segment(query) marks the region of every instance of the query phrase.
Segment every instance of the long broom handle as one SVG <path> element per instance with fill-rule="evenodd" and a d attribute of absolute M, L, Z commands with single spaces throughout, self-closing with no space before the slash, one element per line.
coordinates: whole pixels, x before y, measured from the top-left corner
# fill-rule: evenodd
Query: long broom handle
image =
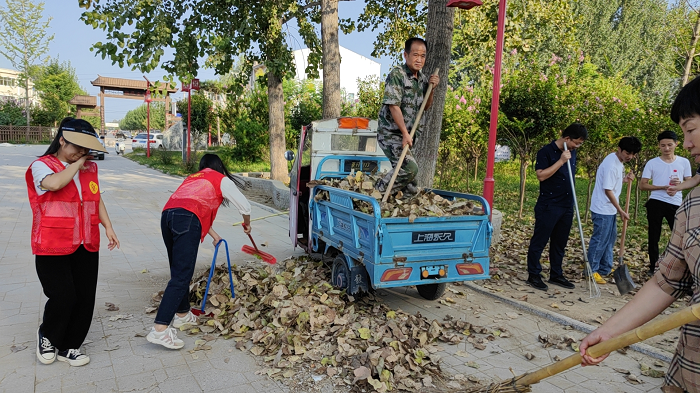
<path fill-rule="evenodd" d="M 621 237 L 619 253 L 620 261 L 621 261 L 624 254 L 625 240 L 628 223 L 629 220 L 625 219 L 623 221 L 623 228 L 621 233 Z M 629 181 L 627 187 L 625 211 L 629 215 L 629 207 L 631 195 L 632 181 Z"/>
<path fill-rule="evenodd" d="M 585 263 L 588 264 L 586 247 L 584 237 L 580 216 L 576 193 L 575 185 L 572 171 L 571 167 L 570 160 L 567 160 L 567 165 L 572 192 L 573 199 L 577 218 L 578 227 L 582 245 L 583 251 L 583 258 Z M 568 148 L 566 142 L 564 142 L 564 150 L 568 152 Z"/>
<path fill-rule="evenodd" d="M 384 195 L 382 199 L 382 203 L 387 201 L 392 189 L 399 171 L 401 167 L 409 148 L 408 144 L 404 145 L 402 153 L 398 161 L 391 179 L 387 187 Z M 420 108 L 411 130 L 410 135 L 410 139 L 412 139 L 418 126 L 421 117 L 429 97 L 433 88 L 433 85 L 429 83 L 427 90 Z M 437 75 L 439 71 L 437 67 L 432 75 Z"/>
<path fill-rule="evenodd" d="M 675 313 L 655 321 L 650 322 L 642 326 L 600 343 L 588 348 L 587 354 L 594 358 L 599 357 L 630 345 L 679 327 L 686 324 L 700 319 L 700 304 L 695 304 Z M 515 384 L 528 386 L 537 383 L 543 379 L 554 375 L 580 364 L 582 360 L 580 353 L 576 353 L 558 362 L 540 369 L 534 372 L 515 378 Z"/>

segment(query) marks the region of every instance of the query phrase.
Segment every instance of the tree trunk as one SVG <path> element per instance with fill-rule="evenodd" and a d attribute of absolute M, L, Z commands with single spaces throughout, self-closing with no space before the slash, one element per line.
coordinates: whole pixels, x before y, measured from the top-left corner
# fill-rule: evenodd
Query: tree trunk
<path fill-rule="evenodd" d="M 322 115 L 323 119 L 335 118 L 340 116 L 341 110 L 340 65 L 341 60 L 340 58 L 338 36 L 338 0 L 322 0 L 321 5 L 321 11 L 322 15 L 321 19 L 323 62 L 323 110 Z"/>
<path fill-rule="evenodd" d="M 422 187 L 431 187 L 433 183 L 442 123 L 449 68 L 451 56 L 454 9 L 446 7 L 447 0 L 429 0 L 426 33 L 426 40 L 428 44 L 427 56 L 424 71 L 431 74 L 436 68 L 440 68 L 440 83 L 434 90 L 433 102 L 430 110 L 426 111 L 426 125 L 420 138 L 417 138 L 415 146 L 412 150 L 417 162 L 419 170 L 416 180 L 418 185 Z"/>
<path fill-rule="evenodd" d="M 284 153 L 286 145 L 285 138 L 284 100 L 283 95 L 282 81 L 278 76 L 271 72 L 267 72 L 267 77 L 269 116 L 269 133 L 270 151 L 271 179 L 275 180 L 286 181 L 288 176 L 286 160 L 284 158 Z"/>
<path fill-rule="evenodd" d="M 688 81 L 693 62 L 695 55 L 695 49 L 697 44 L 700 37 L 700 13 L 697 13 L 697 19 L 695 25 L 693 29 L 693 35 L 691 41 L 691 43 L 686 61 L 682 78 L 682 86 L 684 86 Z"/>
<path fill-rule="evenodd" d="M 478 173 L 478 164 L 480 156 L 478 155 L 476 155 L 474 161 L 474 179 L 475 183 L 477 181 Z"/>
<path fill-rule="evenodd" d="M 527 155 L 521 155 L 520 164 L 520 203 L 518 217 L 522 220 L 522 215 L 524 204 L 525 191 L 526 175 L 526 169 L 529 165 L 529 161 L 526 159 Z"/>

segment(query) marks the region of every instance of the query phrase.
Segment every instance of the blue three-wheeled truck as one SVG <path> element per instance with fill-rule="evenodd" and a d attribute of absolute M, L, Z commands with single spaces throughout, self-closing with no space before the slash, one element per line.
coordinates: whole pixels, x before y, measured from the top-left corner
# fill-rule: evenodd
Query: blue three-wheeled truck
<path fill-rule="evenodd" d="M 287 151 L 287 159 L 293 162 L 290 178 L 290 236 L 294 246 L 300 246 L 308 252 L 334 256 L 332 268 L 332 284 L 352 295 L 370 289 L 398 287 L 415 285 L 420 295 L 430 301 L 439 298 L 445 291 L 446 283 L 489 278 L 489 250 L 492 232 L 488 202 L 480 196 L 439 190 L 431 190 L 446 199 L 461 198 L 475 201 L 475 215 L 418 217 L 411 223 L 408 217 L 383 218 L 378 201 L 370 196 L 325 185 L 306 186 L 310 181 L 331 178 L 343 178 L 358 170 L 366 172 L 391 170 L 390 163 L 377 144 L 376 133 L 377 121 L 361 118 L 340 118 L 314 122 L 301 130 L 297 154 Z M 353 200 L 367 201 L 374 208 L 370 214 L 353 208 Z M 327 200 L 314 197 L 322 191 L 328 192 Z"/>

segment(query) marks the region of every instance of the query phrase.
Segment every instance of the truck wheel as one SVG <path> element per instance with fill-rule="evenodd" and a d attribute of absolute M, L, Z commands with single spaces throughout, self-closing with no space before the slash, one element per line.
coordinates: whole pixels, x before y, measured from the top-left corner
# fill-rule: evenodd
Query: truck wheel
<path fill-rule="evenodd" d="M 350 272 L 345 258 L 342 254 L 338 254 L 335 258 L 333 264 L 331 272 L 332 277 L 331 278 L 332 284 L 335 288 L 343 290 L 343 289 L 347 290 L 349 287 Z"/>
<path fill-rule="evenodd" d="M 435 300 L 441 297 L 444 293 L 446 289 L 446 283 L 438 283 L 434 284 L 429 284 L 417 285 L 417 289 L 419 293 L 424 299 L 431 300 Z"/>

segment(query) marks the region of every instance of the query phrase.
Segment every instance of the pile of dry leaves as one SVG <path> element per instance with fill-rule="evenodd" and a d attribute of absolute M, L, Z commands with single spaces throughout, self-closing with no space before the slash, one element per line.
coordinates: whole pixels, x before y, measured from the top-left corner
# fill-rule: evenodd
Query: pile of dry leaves
<path fill-rule="evenodd" d="M 232 266 L 236 299 L 230 299 L 229 278 L 226 267 L 216 267 L 209 290 L 205 312 L 210 316 L 201 316 L 199 326 L 184 325 L 181 329 L 189 334 L 202 335 L 192 352 L 212 348 L 208 343 L 219 337 L 236 341 L 236 348 L 261 356 L 268 366 L 263 372 L 274 378 L 291 378 L 301 369 L 310 369 L 315 376 L 329 376 L 335 385 L 364 386 L 380 392 L 393 391 L 397 389 L 416 390 L 434 387 L 442 379 L 438 352 L 443 350 L 437 343 L 457 344 L 466 339 L 475 346 L 485 347 L 481 341 L 496 339 L 493 332 L 449 316 L 442 322 L 390 309 L 371 295 L 355 300 L 327 283 L 330 273 L 323 263 L 300 257 L 287 259 L 273 266 Z M 191 302 L 201 303 L 209 271 L 191 281 Z M 507 331 L 498 331 L 498 336 L 507 337 Z M 484 333 L 487 337 L 477 337 L 476 333 Z"/>
<path fill-rule="evenodd" d="M 411 223 L 418 217 L 436 216 L 483 215 L 483 208 L 474 205 L 473 201 L 457 198 L 453 200 L 446 199 L 432 192 L 422 189 L 415 195 L 409 196 L 400 191 L 390 196 L 387 202 L 379 202 L 383 217 L 408 217 Z M 342 179 L 326 179 L 309 182 L 307 186 L 312 187 L 320 184 L 355 192 L 370 196 L 380 201 L 384 195 L 375 189 L 375 185 L 382 176 L 365 173 L 359 171 Z M 353 200 L 354 209 L 370 214 L 373 212 L 372 204 L 362 200 Z M 315 196 L 316 200 L 329 200 L 328 191 L 321 191 Z"/>

